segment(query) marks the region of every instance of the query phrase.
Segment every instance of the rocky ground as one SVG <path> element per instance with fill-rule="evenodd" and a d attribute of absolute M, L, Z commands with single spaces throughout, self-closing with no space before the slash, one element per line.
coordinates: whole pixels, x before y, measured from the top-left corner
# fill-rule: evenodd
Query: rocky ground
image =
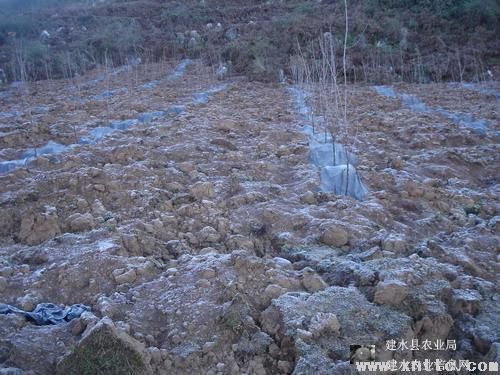
<path fill-rule="evenodd" d="M 363 201 L 320 191 L 320 172 L 309 161 L 308 139 L 302 130 L 304 122 L 286 85 L 256 83 L 237 78 L 220 83 L 198 62 L 133 66 L 128 69 L 101 71 L 75 80 L 16 85 L 1 92 L 0 159 L 5 167 L 0 177 L 0 301 L 29 311 L 39 303 L 86 304 L 92 311 L 63 325 L 35 326 L 17 314 L 0 315 L 0 374 L 152 373 L 157 374 L 333 374 L 356 373 L 349 364 L 349 344 L 376 344 L 378 359 L 432 358 L 500 361 L 499 261 L 499 137 L 498 86 L 425 85 L 397 85 L 388 97 L 369 86 L 352 86 L 349 91 L 349 119 L 358 136 L 348 145 L 358 158 L 357 171 L 368 192 Z M 456 351 L 385 351 L 389 339 L 456 340 Z M 417 97 L 427 110 L 420 112 L 403 100 L 403 94 Z M 479 131 L 466 125 L 469 118 L 485 120 L 487 125 Z M 6 160 L 19 160 L 14 169 Z M 110 366 L 98 369 L 100 360 Z M 450 112 L 470 115 L 453 117 Z"/>

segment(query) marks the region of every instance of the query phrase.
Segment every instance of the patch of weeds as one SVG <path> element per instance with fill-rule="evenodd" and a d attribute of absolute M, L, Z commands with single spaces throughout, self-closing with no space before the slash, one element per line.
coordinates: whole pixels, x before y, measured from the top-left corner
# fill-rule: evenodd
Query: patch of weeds
<path fill-rule="evenodd" d="M 237 294 L 233 299 L 230 304 L 225 310 L 223 314 L 221 319 L 224 325 L 237 335 L 241 336 L 244 332 L 251 331 L 253 327 L 249 326 L 247 318 L 251 315 L 251 306 L 243 299 L 241 295 Z"/>
<path fill-rule="evenodd" d="M 223 319 L 223 323 L 232 331 L 236 334 L 239 335 L 244 331 L 244 326 L 242 321 L 242 317 L 239 315 L 237 311 L 229 311 L 228 313 L 224 314 Z"/>
<path fill-rule="evenodd" d="M 136 375 L 148 373 L 143 360 L 138 352 L 134 351 L 109 332 L 105 331 L 91 336 L 86 340 L 84 345 L 77 346 L 75 350 L 58 365 L 57 374 L 74 375 L 112 374 L 121 375 Z"/>

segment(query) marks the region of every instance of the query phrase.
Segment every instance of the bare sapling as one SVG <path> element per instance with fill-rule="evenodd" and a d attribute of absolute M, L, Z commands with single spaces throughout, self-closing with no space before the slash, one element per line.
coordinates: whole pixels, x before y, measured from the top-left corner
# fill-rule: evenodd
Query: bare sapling
<path fill-rule="evenodd" d="M 31 88 L 29 84 L 29 71 L 25 47 L 21 38 L 17 44 L 16 42 L 15 57 L 16 64 L 18 68 L 20 82 L 19 89 L 19 93 L 22 99 L 24 108 L 26 108 L 26 112 L 28 116 L 28 121 L 23 123 L 23 130 L 26 134 L 29 142 L 33 144 L 34 156 L 37 157 L 37 149 L 35 141 L 35 131 L 31 107 Z M 24 128 L 27 124 L 28 129 Z"/>
<path fill-rule="evenodd" d="M 342 164 L 340 168 L 331 170 L 327 169 L 321 173 L 332 174 L 328 179 L 334 191 L 341 194 L 356 196 L 355 187 L 349 185 L 353 183 L 352 173 L 358 173 L 351 165 L 353 161 L 349 151 L 354 144 L 353 140 L 357 135 L 357 127 L 350 128 L 349 119 L 348 65 L 347 56 L 349 28 L 348 7 L 347 0 L 344 1 L 345 26 L 343 40 L 337 42 L 332 31 L 322 33 L 307 49 L 304 53 L 297 39 L 297 55 L 291 58 L 291 70 L 296 81 L 308 95 L 309 107 L 306 112 L 311 115 L 311 122 L 313 129 L 313 140 L 317 140 L 315 133 L 319 130 L 322 145 L 318 145 L 319 158 L 324 149 L 328 149 L 328 143 L 331 142 L 331 159 L 327 161 L 327 167 Z M 342 67 L 338 66 L 336 61 L 338 55 L 342 55 Z M 341 138 L 341 143 L 335 143 Z M 341 171 L 341 175 L 336 174 Z"/>
<path fill-rule="evenodd" d="M 334 167 L 337 163 L 336 156 L 336 144 L 335 125 L 338 121 L 338 116 L 339 112 L 338 105 L 338 99 L 336 87 L 336 66 L 333 40 L 330 32 L 322 34 L 319 39 L 319 44 L 321 52 L 321 76 L 320 80 L 321 84 L 321 91 L 323 94 L 323 101 L 324 105 L 323 110 L 325 121 L 325 132 L 329 131 L 332 141 L 332 163 Z"/>
<path fill-rule="evenodd" d="M 312 86 L 312 79 L 313 79 L 311 70 L 308 62 L 302 51 L 302 50 L 298 41 L 297 42 L 298 50 L 300 62 L 301 62 L 303 71 L 303 79 L 302 81 L 304 85 L 303 89 L 307 90 L 311 88 Z M 312 126 L 312 131 L 314 135 L 315 133 L 314 110 L 312 106 L 311 105 L 310 113 L 310 117 Z"/>
<path fill-rule="evenodd" d="M 343 57 L 343 64 L 344 86 L 344 109 L 343 113 L 344 117 L 344 123 L 346 138 L 349 136 L 348 131 L 347 108 L 348 110 L 347 103 L 347 80 L 346 57 L 347 44 L 348 30 L 348 15 L 347 0 L 344 0 L 345 14 L 345 32 L 344 36 Z M 349 183 L 349 156 L 347 144 L 347 138 L 346 143 L 344 149 L 347 165 L 346 174 L 346 182 L 345 195 L 349 194 L 348 193 Z"/>
<path fill-rule="evenodd" d="M 108 52 L 106 48 L 104 58 L 105 67 L 105 71 L 104 75 L 105 81 L 106 90 L 109 91 L 110 89 L 110 67 L 108 59 Z M 106 94 L 104 97 L 105 102 L 106 102 L 107 114 L 109 117 L 110 111 L 110 109 L 109 102 Z"/>
<path fill-rule="evenodd" d="M 334 167 L 337 163 L 336 156 L 336 135 L 335 137 L 336 131 L 335 127 L 339 114 L 339 101 L 337 81 L 337 71 L 335 55 L 335 49 L 333 36 L 334 35 L 330 32 L 326 34 L 326 39 L 324 33 L 325 45 L 325 56 L 327 57 L 330 81 L 330 87 L 328 91 L 332 99 L 330 100 L 331 104 L 329 108 L 330 115 L 328 116 L 331 118 L 330 127 L 332 135 L 333 161 Z"/>
<path fill-rule="evenodd" d="M 78 74 L 74 74 L 72 78 L 71 77 L 72 81 L 77 93 L 77 104 L 76 106 L 78 110 L 82 110 L 82 97 L 81 88 L 80 75 Z M 75 122 L 72 122 L 71 127 L 73 138 L 75 145 L 78 141 L 78 135 L 77 126 Z M 71 61 L 70 62 L 69 54 L 67 60 L 68 65 L 70 65 Z"/>

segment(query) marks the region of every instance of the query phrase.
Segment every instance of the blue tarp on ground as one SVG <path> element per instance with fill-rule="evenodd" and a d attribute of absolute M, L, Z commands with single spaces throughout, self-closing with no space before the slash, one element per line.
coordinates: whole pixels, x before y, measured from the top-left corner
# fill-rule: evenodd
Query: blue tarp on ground
<path fill-rule="evenodd" d="M 25 316 L 27 320 L 34 322 L 37 325 L 44 325 L 59 324 L 70 321 L 81 316 L 85 311 L 90 311 L 90 307 L 80 304 L 71 305 L 64 308 L 51 303 L 44 303 L 38 304 L 32 312 L 28 312 L 10 305 L 0 303 L 0 314 L 18 313 Z"/>

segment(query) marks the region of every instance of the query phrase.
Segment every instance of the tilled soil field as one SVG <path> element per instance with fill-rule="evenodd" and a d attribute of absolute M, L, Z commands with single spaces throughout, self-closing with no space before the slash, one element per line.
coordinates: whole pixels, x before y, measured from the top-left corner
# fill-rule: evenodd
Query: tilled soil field
<path fill-rule="evenodd" d="M 349 86 L 349 122 L 356 131 L 355 141 L 343 139 L 357 158 L 357 172 L 368 193 L 361 200 L 320 190 L 321 171 L 310 161 L 309 139 L 303 130 L 309 120 L 300 114 L 289 85 L 255 83 L 238 78 L 218 82 L 198 60 L 140 66 L 91 74 L 74 80 L 11 86 L 0 94 L 0 363 L 2 374 L 289 374 L 356 374 L 350 363 L 350 345 L 376 345 L 376 358 L 381 360 L 450 359 L 488 362 L 500 360 L 499 229 L 499 84 L 446 85 Z M 30 313 L 40 302 L 64 306 L 83 303 L 89 310 L 61 324 L 35 325 L 20 313 L 1 314 L 4 303 Z M 389 350 L 387 340 L 443 343 L 449 350 Z"/>

